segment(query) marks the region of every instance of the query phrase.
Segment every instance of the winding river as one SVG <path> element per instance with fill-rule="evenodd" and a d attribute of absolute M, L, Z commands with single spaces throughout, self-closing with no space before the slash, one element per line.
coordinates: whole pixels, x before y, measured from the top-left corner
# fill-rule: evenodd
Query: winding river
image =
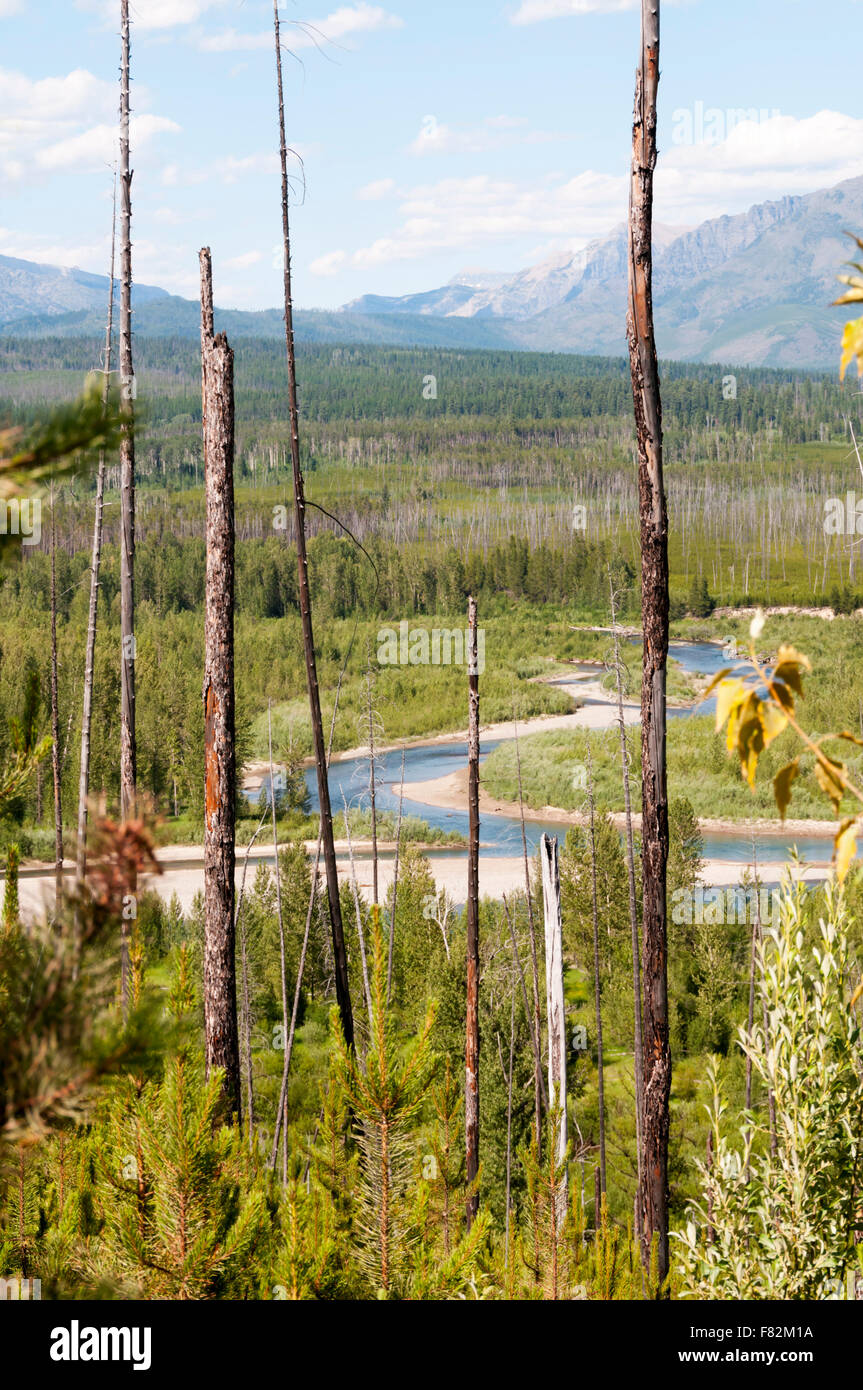
<path fill-rule="evenodd" d="M 413 783 L 440 778 L 465 766 L 468 758 L 467 742 L 454 741 L 425 746 L 408 746 L 405 750 L 405 783 Z M 332 802 L 338 835 L 344 798 L 349 806 L 368 808 L 368 764 L 363 756 L 332 763 L 329 775 Z M 809 862 L 823 862 L 830 858 L 830 842 L 822 837 L 760 833 L 756 841 L 759 862 L 782 864 L 794 845 Z M 521 854 L 521 828 L 518 818 L 482 812 L 480 832 L 484 856 L 510 856 Z M 669 654 L 689 673 L 711 676 L 730 662 L 719 644 L 703 642 L 673 642 Z M 751 862 L 752 844 L 750 833 L 705 833 L 704 858 L 744 864 Z M 450 810 L 405 797 L 404 814 L 419 817 L 434 827 L 468 836 L 468 810 Z M 376 797 L 378 809 L 398 813 L 401 749 L 380 757 L 381 782 Z M 529 851 L 534 849 L 543 831 L 563 838 L 567 827 L 559 822 L 527 821 L 525 826 Z M 688 717 L 691 713 L 708 714 L 716 707 L 712 697 L 689 709 L 668 709 L 669 718 Z M 314 767 L 306 772 L 312 811 L 319 807 Z M 565 676 L 554 682 L 578 694 L 578 677 Z M 430 857 L 459 854 L 459 847 L 442 845 L 430 852 Z M 482 742 L 482 760 L 500 743 L 501 739 Z M 596 676 L 596 668 L 585 665 L 581 668 L 581 680 L 590 673 Z"/>

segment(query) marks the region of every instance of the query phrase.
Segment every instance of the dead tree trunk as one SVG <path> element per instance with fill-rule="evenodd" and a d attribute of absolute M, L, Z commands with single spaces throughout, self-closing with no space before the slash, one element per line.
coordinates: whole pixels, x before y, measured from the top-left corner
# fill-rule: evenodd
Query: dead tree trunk
<path fill-rule="evenodd" d="M 55 911 L 59 921 L 63 884 L 63 831 L 59 712 L 57 627 L 55 497 L 53 480 L 50 489 L 51 523 L 50 587 L 51 669 L 50 689 L 51 695 L 52 759 L 55 831 Z"/>
<path fill-rule="evenodd" d="M 77 829 L 76 864 L 76 882 L 79 894 L 83 886 L 86 870 L 86 839 L 87 833 L 91 734 L 99 583 L 103 528 L 106 455 L 101 450 L 98 464 L 91 566 L 89 608 L 83 699 Z M 112 227 L 108 308 L 103 368 L 104 376 L 102 399 L 106 408 L 110 389 L 113 323 L 116 233 L 116 204 L 117 184 L 115 175 Z"/>
<path fill-rule="evenodd" d="M 343 1031 L 349 1047 L 353 1046 L 354 1032 L 334 842 L 332 814 L 327 775 L 327 761 L 317 676 L 309 587 L 305 527 L 305 499 L 300 457 L 296 371 L 293 323 L 287 153 L 278 0 L 274 0 L 274 16 L 279 122 L 284 271 L 285 328 L 288 371 L 288 386 L 295 523 L 298 558 L 298 591 L 318 786 L 324 858 L 335 970 L 336 993 Z"/>
<path fill-rule="evenodd" d="M 369 748 L 369 785 L 372 843 L 372 902 L 377 905 L 379 901 L 378 847 L 377 832 L 376 784 L 375 739 L 375 724 L 373 704 L 373 684 L 370 652 L 367 661 L 366 686 L 366 707 Z"/>
<path fill-rule="evenodd" d="M 468 632 L 469 692 L 469 830 L 467 908 L 466 1074 L 465 1108 L 467 1204 L 465 1213 L 469 1230 L 478 1212 L 479 1198 L 476 1183 L 479 1167 L 479 975 L 479 759 L 480 755 L 477 605 L 475 598 L 469 597 Z"/>
<path fill-rule="evenodd" d="M 635 872 L 635 857 L 629 770 L 630 762 L 626 736 L 623 696 L 623 672 L 616 618 L 616 600 L 613 584 L 609 576 L 619 734 L 625 813 L 628 887 L 632 958 L 634 1017 L 634 1071 L 637 1171 L 637 1191 L 641 1190 L 642 1176 L 642 1147 L 644 1096 L 642 1000 L 639 929 Z M 641 1234 L 640 1204 L 636 1204 L 637 1225 L 634 1232 L 638 1240 Z"/>
<path fill-rule="evenodd" d="M 538 961 L 525 824 L 522 777 L 515 704 L 513 697 L 513 723 L 519 798 L 520 821 L 523 857 L 526 901 L 531 952 L 534 1009 L 532 1028 L 536 1039 L 535 1054 L 539 1059 L 541 1048 L 541 1008 L 540 1003 Z M 542 1081 L 541 1069 L 537 1069 L 534 1079 L 534 1126 L 538 1161 L 541 1162 L 542 1150 Z"/>
<path fill-rule="evenodd" d="M 668 645 L 668 584 L 667 509 L 663 482 L 661 402 L 652 308 L 652 222 L 653 178 L 656 159 L 657 90 L 659 75 L 659 0 L 642 0 L 641 59 L 636 75 L 629 219 L 629 308 L 627 329 L 638 455 L 643 653 L 641 713 L 642 727 L 643 976 L 645 1037 L 641 1207 L 643 1260 L 648 1264 L 652 1241 L 656 1241 L 660 1281 L 668 1274 L 668 1145 L 671 1072 L 667 996 L 666 874 L 669 835 L 666 772 L 666 669 Z"/>
<path fill-rule="evenodd" d="M 594 967 L 594 993 L 597 1051 L 599 1134 L 600 1162 L 598 1172 L 601 1194 L 607 1191 L 604 1091 L 604 1070 L 599 939 L 597 875 L 595 832 L 595 804 L 591 749 L 589 739 L 587 745 L 591 859 L 593 951 Z M 599 1222 L 599 1204 L 597 1201 L 596 1212 L 597 1226 Z"/>
<path fill-rule="evenodd" d="M 240 1120 L 241 1100 L 235 966 L 234 876 L 235 872 L 235 722 L 234 687 L 234 421 L 233 354 L 224 335 L 213 336 L 212 277 L 210 252 L 201 251 L 203 421 L 206 522 L 205 666 L 203 693 L 205 732 L 205 908 L 204 987 L 207 1071 L 217 1067 L 223 1069 L 222 1098 L 225 1116 Z"/>
<path fill-rule="evenodd" d="M 388 947 L 387 990 L 386 998 L 388 1005 L 391 997 L 394 955 L 394 948 L 397 917 L 397 904 L 399 879 L 400 848 L 403 813 L 403 800 L 405 761 L 405 752 L 404 747 L 402 751 L 399 807 L 396 828 L 392 898 L 389 926 Z"/>
<path fill-rule="evenodd" d="M 283 1047 L 287 1036 L 289 1023 L 287 985 L 286 946 L 281 891 L 281 867 L 279 857 L 276 797 L 272 741 L 271 704 L 268 700 L 268 742 L 269 764 L 269 786 L 274 852 L 274 866 L 278 925 L 279 933 Z M 282 1183 L 287 1184 L 287 1123 L 285 1117 L 283 1152 Z"/>
<path fill-rule="evenodd" d="M 568 1142 L 566 1074 L 566 1019 L 563 974 L 562 929 L 558 845 L 557 838 L 543 833 L 540 839 L 545 935 L 546 985 L 546 1001 L 548 1044 L 548 1093 L 550 1110 L 560 1109 L 560 1122 L 557 1132 L 557 1162 L 564 1162 Z M 558 1228 L 562 1225 L 566 1210 L 566 1173 L 556 1196 L 556 1209 Z"/>
<path fill-rule="evenodd" d="M 120 125 L 121 247 L 121 293 L 120 364 L 124 421 L 120 449 L 121 519 L 121 756 L 120 779 L 121 818 L 128 821 L 135 813 L 136 795 L 135 639 L 134 630 L 135 474 L 134 415 L 135 383 L 132 350 L 131 293 L 132 283 L 131 224 L 130 113 L 130 35 L 129 0 L 121 0 L 121 29 L 122 47 Z M 121 987 L 124 1011 L 128 1009 L 130 983 L 129 974 L 129 923 L 124 920 L 121 930 Z M 138 885 L 132 869 L 127 892 L 134 898 Z"/>

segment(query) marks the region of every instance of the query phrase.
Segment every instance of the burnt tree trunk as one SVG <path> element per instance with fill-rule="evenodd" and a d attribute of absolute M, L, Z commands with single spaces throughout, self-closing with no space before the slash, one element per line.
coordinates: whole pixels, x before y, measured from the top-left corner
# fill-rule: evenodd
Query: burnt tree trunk
<path fill-rule="evenodd" d="M 50 489 L 51 523 L 50 587 L 51 705 L 52 757 L 55 833 L 55 914 L 58 921 L 63 889 L 63 831 L 60 742 L 58 676 L 57 622 L 55 499 L 53 480 Z"/>
<path fill-rule="evenodd" d="M 558 846 L 557 838 L 544 834 L 540 838 L 545 938 L 546 988 L 546 1007 L 548 1042 L 548 1094 L 550 1110 L 558 1109 L 560 1113 L 555 1159 L 559 1163 L 565 1161 L 568 1139 L 566 1071 L 566 1018 L 563 973 L 562 925 Z M 567 1179 L 565 1170 L 555 1201 L 558 1230 L 562 1227 L 566 1212 Z"/>
<path fill-rule="evenodd" d="M 469 827 L 467 902 L 466 1067 L 465 1111 L 467 1200 L 466 1205 L 467 1226 L 469 1230 L 478 1212 L 479 1198 L 476 1186 L 479 1164 L 479 914 L 479 761 L 480 756 L 477 615 L 477 600 L 470 596 L 468 630 L 469 693 L 469 787 L 468 791 Z"/>
<path fill-rule="evenodd" d="M 205 910 L 204 991 L 207 1070 L 222 1068 L 223 1114 L 239 1121 L 241 1105 L 235 966 L 235 716 L 234 693 L 234 421 L 233 354 L 224 335 L 213 336 L 212 279 L 210 252 L 201 251 L 203 423 L 206 523 L 205 668 L 203 691 L 205 731 Z"/>
<path fill-rule="evenodd" d="M 317 676 L 308 575 L 305 526 L 305 499 L 300 457 L 295 350 L 294 344 L 286 134 L 278 0 L 274 0 L 274 15 L 279 121 L 284 270 L 285 329 L 288 372 L 288 388 L 295 523 L 298 558 L 298 592 L 318 787 L 324 860 L 334 959 L 336 992 L 343 1030 L 348 1047 L 353 1047 L 354 1033 L 346 951 L 340 901 L 331 806 L 327 773 L 327 761 Z"/>
<path fill-rule="evenodd" d="M 601 975 L 600 966 L 597 873 L 595 833 L 595 800 L 591 746 L 588 738 L 587 747 L 588 793 L 589 801 L 591 865 L 592 918 L 594 976 L 594 995 L 597 1049 L 597 1090 L 598 1094 L 600 1163 L 597 1171 L 600 1193 L 607 1192 L 603 1039 L 601 1001 Z M 600 1202 L 596 1202 L 596 1221 L 599 1226 Z"/>
<path fill-rule="evenodd" d="M 134 816 L 136 801 L 135 637 L 134 629 L 135 475 L 134 416 L 135 383 L 132 350 L 131 300 L 132 277 L 131 229 L 131 189 L 133 173 L 130 167 L 130 35 L 129 0 L 121 0 L 121 29 L 122 47 L 120 125 L 121 257 L 120 365 L 124 422 L 120 448 L 121 529 L 121 751 L 120 784 L 121 816 L 124 821 Z M 128 1009 L 130 984 L 129 973 L 129 922 L 124 919 L 121 930 L 121 986 L 124 1011 Z M 136 894 L 137 884 L 132 869 L 127 890 L 132 897 Z"/>
<path fill-rule="evenodd" d="M 636 77 L 633 129 L 629 224 L 629 307 L 627 329 L 638 455 L 643 653 L 641 713 L 642 725 L 642 799 L 644 1055 L 641 1209 L 642 1253 L 646 1264 L 655 1239 L 660 1281 L 668 1274 L 668 1145 L 671 1072 L 667 996 L 666 874 L 669 835 L 666 771 L 666 669 L 668 646 L 668 586 L 667 509 L 663 482 L 661 404 L 652 307 L 652 222 L 653 180 L 656 157 L 657 92 L 659 76 L 659 0 L 642 0 L 641 58 Z"/>
<path fill-rule="evenodd" d="M 79 894 L 83 886 L 86 870 L 86 854 L 92 714 L 99 585 L 103 529 L 105 478 L 106 459 L 104 451 L 100 451 L 97 475 L 91 568 L 88 624 L 85 665 L 82 718 L 76 853 L 76 882 Z M 112 350 L 116 231 L 116 196 L 117 188 L 115 175 L 108 306 L 103 366 L 104 378 L 102 401 L 106 408 L 110 389 Z"/>
<path fill-rule="evenodd" d="M 625 812 L 627 872 L 632 958 L 634 1016 L 634 1075 L 637 1167 L 637 1191 L 641 1190 L 642 1176 L 642 1142 L 644 1098 L 642 985 L 641 981 L 640 944 L 635 869 L 635 856 L 629 769 L 630 759 L 627 743 L 623 694 L 623 668 L 621 660 L 614 587 L 610 577 L 611 620 L 613 632 L 615 672 L 620 750 Z M 640 1239 L 641 1233 L 640 1204 L 636 1203 L 635 1239 Z"/>
<path fill-rule="evenodd" d="M 515 702 L 513 697 L 513 721 L 518 787 L 526 901 L 531 952 L 534 1011 L 532 1027 L 535 1037 L 535 1056 L 537 1060 L 537 1067 L 534 1078 L 534 1126 L 538 1162 L 542 1160 L 542 1100 L 543 1084 L 539 1059 L 541 1048 L 541 1011 L 539 989 L 538 955 L 537 951 L 524 812 L 523 790 Z"/>

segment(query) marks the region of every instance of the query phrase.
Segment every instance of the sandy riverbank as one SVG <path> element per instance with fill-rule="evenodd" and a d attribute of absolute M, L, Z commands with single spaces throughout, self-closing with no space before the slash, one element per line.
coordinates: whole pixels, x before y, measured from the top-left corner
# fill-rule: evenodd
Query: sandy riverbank
<path fill-rule="evenodd" d="M 791 839 L 796 835 L 818 837 L 830 842 L 836 834 L 837 823 L 832 821 L 788 820 L 784 823 L 777 819 L 755 820 L 736 820 L 728 818 L 699 818 L 699 827 L 704 833 L 745 835 L 750 831 L 759 836 L 779 836 Z M 468 770 L 466 766 L 440 778 L 414 783 L 405 783 L 404 793 L 405 801 L 416 801 L 444 809 L 466 811 L 467 805 Z M 551 806 L 536 808 L 524 806 L 525 820 L 578 826 L 586 823 L 586 816 L 581 813 Z M 520 816 L 519 803 L 492 797 L 480 784 L 480 812 L 518 820 Z M 619 829 L 625 828 L 624 812 L 612 813 L 611 819 Z M 633 814 L 633 827 L 640 832 L 641 815 Z"/>

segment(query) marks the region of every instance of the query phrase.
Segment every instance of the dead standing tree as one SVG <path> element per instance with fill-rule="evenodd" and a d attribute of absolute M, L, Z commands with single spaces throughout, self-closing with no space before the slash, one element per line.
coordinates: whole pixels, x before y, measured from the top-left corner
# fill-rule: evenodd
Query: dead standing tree
<path fill-rule="evenodd" d="M 652 304 L 652 223 L 653 179 L 656 160 L 657 91 L 659 76 L 659 0 L 641 0 L 641 59 L 636 73 L 629 218 L 629 307 L 627 327 L 638 458 L 643 650 L 641 714 L 642 726 L 642 800 L 644 1052 L 641 1212 L 643 1260 L 647 1263 L 655 1239 L 660 1282 L 668 1274 L 668 1145 L 671 1072 L 667 996 L 666 872 L 669 838 L 666 769 L 666 669 L 668 646 L 668 585 L 667 508 L 663 482 L 661 404 Z"/>
<path fill-rule="evenodd" d="M 89 609 L 83 699 L 77 830 L 76 881 L 79 896 L 83 887 L 86 869 L 86 853 L 92 713 L 99 586 L 103 529 L 105 478 L 106 459 L 103 449 L 99 456 L 97 475 L 90 583 Z M 112 225 L 108 306 L 103 367 L 104 377 L 102 397 L 103 405 L 107 409 L 111 378 L 115 263 L 117 182 L 115 173 Z"/>
<path fill-rule="evenodd" d="M 466 1065 L 465 1115 L 467 1200 L 466 1213 L 468 1230 L 478 1213 L 479 1198 L 476 1181 L 479 1169 L 479 985 L 480 966 L 479 945 L 479 894 L 478 871 L 479 849 L 479 758 L 480 754 L 477 607 L 476 599 L 469 596 L 468 647 L 469 690 L 469 787 L 468 792 L 469 826 L 467 905 Z"/>
<path fill-rule="evenodd" d="M 562 1227 L 566 1212 L 567 1178 L 565 1164 L 568 1140 L 566 1066 L 566 1013 L 564 989 L 561 901 L 558 846 L 557 838 L 543 833 L 540 840 L 545 938 L 546 985 L 546 1007 L 548 1038 L 548 1094 L 550 1111 L 559 1110 L 559 1125 L 556 1132 L 557 1146 L 555 1161 L 563 1165 L 563 1176 L 555 1198 L 557 1229 Z"/>
<path fill-rule="evenodd" d="M 340 904 L 332 815 L 327 773 L 327 761 L 318 685 L 309 588 L 305 525 L 305 499 L 300 457 L 296 368 L 293 323 L 289 210 L 289 190 L 280 29 L 278 0 L 274 0 L 274 22 L 279 120 L 284 272 L 285 327 L 288 373 L 288 385 L 295 524 L 298 559 L 298 591 L 319 797 L 322 841 L 333 949 L 337 1000 L 345 1039 L 349 1047 L 353 1046 L 354 1033 L 348 974 L 348 966 Z"/>
<path fill-rule="evenodd" d="M 622 780 L 624 792 L 626 850 L 629 908 L 632 951 L 634 1021 L 634 1074 L 637 1166 L 637 1192 L 641 1190 L 642 1176 L 643 1086 L 643 1027 L 639 929 L 635 869 L 635 857 L 630 780 L 630 756 L 627 742 L 624 705 L 624 687 L 625 669 L 621 658 L 619 632 L 617 622 L 617 598 L 612 577 L 609 572 L 611 616 Z M 635 1235 L 638 1240 L 641 1235 L 640 1198 L 635 1205 Z"/>
<path fill-rule="evenodd" d="M 120 365 L 124 422 L 120 450 L 121 518 L 121 756 L 120 779 L 121 815 L 124 822 L 134 816 L 136 804 L 136 744 L 134 603 L 135 495 L 134 401 L 136 395 L 132 350 L 131 292 L 132 286 L 131 215 L 131 189 L 133 173 L 130 167 L 130 33 L 129 0 L 121 0 L 121 39 L 122 43 L 120 129 L 121 255 Z M 121 957 L 121 984 L 124 1010 L 129 1006 L 129 923 L 124 920 L 122 928 Z M 131 871 L 127 892 L 134 898 L 137 888 L 136 876 Z"/>
<path fill-rule="evenodd" d="M 214 337 L 211 259 L 208 249 L 201 250 L 203 434 L 206 506 L 205 667 L 203 693 L 205 732 L 205 907 L 204 992 L 207 1071 L 221 1067 L 223 1107 L 228 1117 L 240 1119 L 241 1095 L 236 993 L 234 896 L 235 853 L 234 566 L 234 421 L 233 354 L 223 333 Z"/>

